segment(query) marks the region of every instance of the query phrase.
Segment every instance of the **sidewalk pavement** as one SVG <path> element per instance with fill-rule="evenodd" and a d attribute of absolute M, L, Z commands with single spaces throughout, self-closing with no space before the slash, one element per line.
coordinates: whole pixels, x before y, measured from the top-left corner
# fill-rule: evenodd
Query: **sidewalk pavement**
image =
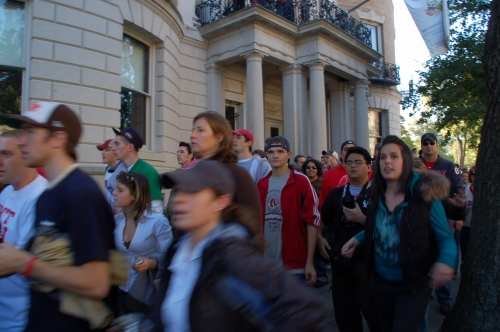
<path fill-rule="evenodd" d="M 327 320 L 327 326 L 324 330 L 324 332 L 338 332 L 339 330 L 335 321 L 333 305 L 330 287 L 331 283 L 320 288 L 312 288 L 317 295 L 324 301 L 326 310 Z M 428 319 L 429 321 L 429 325 L 428 332 L 434 332 L 438 330 L 444 320 L 445 316 L 440 313 L 440 307 L 438 303 L 435 295 L 430 302 L 429 315 Z M 455 301 L 457 295 L 460 282 L 460 275 L 458 274 L 456 278 L 453 282 L 452 292 L 453 296 L 453 301 Z M 364 321 L 364 331 L 369 331 L 367 324 Z M 331 282 L 331 272 L 332 271 L 328 270 L 328 275 L 330 283 Z"/>

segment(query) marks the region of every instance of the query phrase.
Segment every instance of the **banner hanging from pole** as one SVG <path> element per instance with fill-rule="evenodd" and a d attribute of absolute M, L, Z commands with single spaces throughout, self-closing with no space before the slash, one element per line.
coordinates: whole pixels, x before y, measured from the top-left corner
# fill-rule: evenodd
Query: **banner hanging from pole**
<path fill-rule="evenodd" d="M 420 32 L 432 57 L 437 56 L 446 52 L 449 51 L 449 17 L 448 13 L 447 0 L 405 0 L 406 5 L 412 16 L 416 25 Z"/>

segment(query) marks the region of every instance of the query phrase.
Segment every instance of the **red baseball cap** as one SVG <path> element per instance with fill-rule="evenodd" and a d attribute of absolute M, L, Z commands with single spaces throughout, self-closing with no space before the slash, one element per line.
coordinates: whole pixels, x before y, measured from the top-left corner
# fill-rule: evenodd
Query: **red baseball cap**
<path fill-rule="evenodd" d="M 99 145 L 96 146 L 99 151 L 101 151 L 107 148 L 113 140 L 114 139 L 110 139 L 106 140 L 103 144 Z"/>
<path fill-rule="evenodd" d="M 254 137 L 252 133 L 248 130 L 244 129 L 239 129 L 237 130 L 233 130 L 233 134 L 243 136 L 245 136 L 253 145 L 254 141 Z"/>

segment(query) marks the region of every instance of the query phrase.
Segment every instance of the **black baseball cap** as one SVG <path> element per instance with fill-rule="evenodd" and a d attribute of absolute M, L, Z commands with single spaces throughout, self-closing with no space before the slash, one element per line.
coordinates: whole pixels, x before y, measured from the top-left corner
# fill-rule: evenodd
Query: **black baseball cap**
<path fill-rule="evenodd" d="M 112 128 L 115 134 L 118 135 L 125 137 L 130 143 L 134 145 L 135 149 L 138 151 L 141 149 L 144 144 L 144 141 L 142 137 L 138 131 L 131 127 L 127 127 L 120 131 L 118 129 Z"/>
<path fill-rule="evenodd" d="M 432 133 L 428 133 L 424 134 L 421 138 L 421 142 L 424 142 L 425 140 L 429 140 L 433 142 L 436 142 L 437 140 L 436 136 Z"/>
<path fill-rule="evenodd" d="M 354 141 L 350 140 L 348 140 L 344 141 L 341 145 L 341 149 L 340 149 L 342 153 L 343 147 L 344 149 L 344 146 L 349 144 L 356 145 Z"/>
<path fill-rule="evenodd" d="M 266 153 L 270 148 L 278 147 L 282 148 L 288 151 L 290 151 L 290 145 L 287 139 L 281 136 L 275 136 L 271 138 L 267 141 L 267 143 L 265 149 Z M 272 142 L 277 142 L 275 141 L 279 141 L 279 143 L 274 143 Z"/>
<path fill-rule="evenodd" d="M 217 192 L 221 194 L 229 194 L 233 196 L 236 188 L 235 181 L 229 169 L 223 164 L 217 161 L 208 159 L 198 159 L 187 164 L 182 168 L 176 171 L 164 173 L 162 176 L 162 185 L 168 189 L 175 188 L 187 192 L 194 193 L 205 189 L 212 188 Z"/>

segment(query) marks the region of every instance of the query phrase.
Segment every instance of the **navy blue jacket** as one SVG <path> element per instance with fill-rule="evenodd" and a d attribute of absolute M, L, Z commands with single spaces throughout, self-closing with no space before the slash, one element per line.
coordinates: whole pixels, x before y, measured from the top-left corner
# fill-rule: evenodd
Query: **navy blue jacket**
<path fill-rule="evenodd" d="M 446 177 L 450 182 L 450 192 L 449 196 L 451 197 L 455 194 L 458 194 L 458 190 L 463 190 L 464 187 L 461 178 L 460 169 L 452 162 L 439 156 L 432 168 L 432 170 L 437 172 Z"/>

